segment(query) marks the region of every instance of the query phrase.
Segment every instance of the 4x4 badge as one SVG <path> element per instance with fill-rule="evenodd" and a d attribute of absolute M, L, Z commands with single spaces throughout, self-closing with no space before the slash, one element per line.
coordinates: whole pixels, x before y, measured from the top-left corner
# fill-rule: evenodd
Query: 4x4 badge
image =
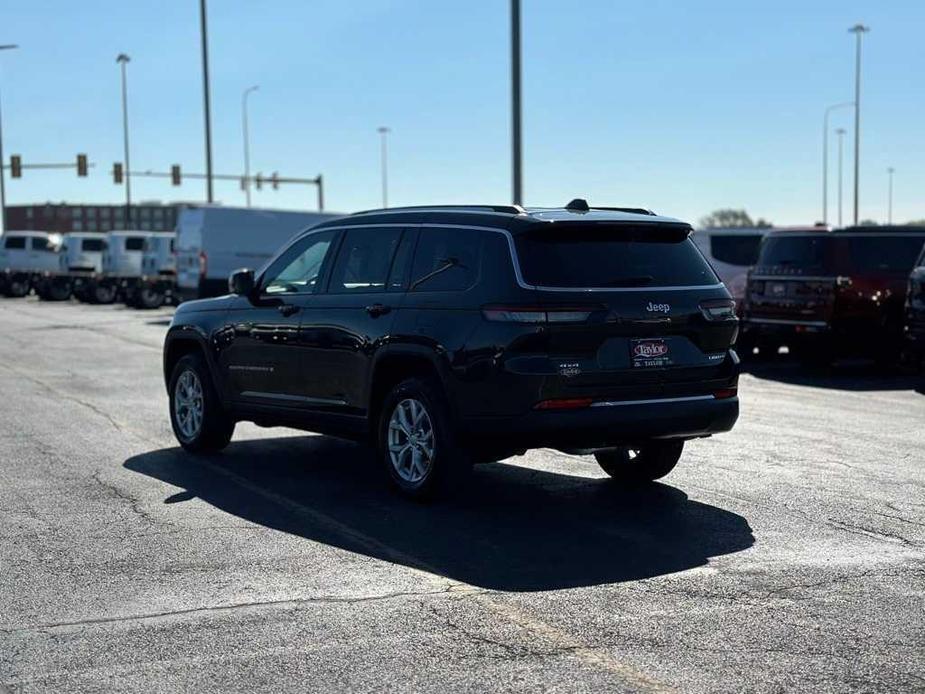
<path fill-rule="evenodd" d="M 559 363 L 559 372 L 561 376 L 568 377 L 573 377 L 578 375 L 582 372 L 579 363 Z"/>

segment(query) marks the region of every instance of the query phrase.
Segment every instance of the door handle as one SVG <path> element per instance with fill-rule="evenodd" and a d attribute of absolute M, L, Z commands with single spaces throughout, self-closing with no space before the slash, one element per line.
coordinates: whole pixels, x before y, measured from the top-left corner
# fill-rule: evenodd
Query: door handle
<path fill-rule="evenodd" d="M 295 305 L 283 304 L 278 306 L 278 310 L 282 315 L 287 317 L 292 315 L 299 311 L 299 307 Z"/>
<path fill-rule="evenodd" d="M 391 307 L 377 303 L 366 307 L 365 309 L 370 316 L 375 318 L 388 313 L 391 311 Z"/>

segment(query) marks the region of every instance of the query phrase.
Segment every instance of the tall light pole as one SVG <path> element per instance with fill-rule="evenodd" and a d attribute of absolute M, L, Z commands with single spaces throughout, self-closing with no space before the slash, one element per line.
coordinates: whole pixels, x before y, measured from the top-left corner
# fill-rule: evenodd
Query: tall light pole
<path fill-rule="evenodd" d="M 5 206 L 5 183 L 4 164 L 2 144 L 2 115 L 0 115 L 0 232 L 6 232 Z M 15 44 L 8 44 L 4 45 L 0 45 L 0 50 L 11 50 L 19 47 Z"/>
<path fill-rule="evenodd" d="M 249 130 L 248 125 L 248 114 L 247 107 L 249 94 L 259 89 L 259 85 L 254 85 L 244 90 L 242 97 L 242 116 L 244 149 L 244 160 L 245 172 L 244 185 L 246 196 L 246 203 L 247 207 L 251 207 L 250 176 Z"/>
<path fill-rule="evenodd" d="M 381 126 L 376 130 L 380 135 L 381 181 L 382 189 L 382 208 L 388 208 L 388 177 L 387 166 L 388 162 L 387 153 L 387 136 L 391 129 L 385 126 Z"/>
<path fill-rule="evenodd" d="M 888 224 L 892 226 L 892 222 L 893 214 L 892 216 L 893 204 L 893 175 L 895 170 L 892 166 L 887 169 L 888 175 Z"/>
<path fill-rule="evenodd" d="M 843 102 L 826 107 L 824 112 L 823 139 L 823 164 L 822 187 L 822 218 L 823 224 L 827 224 L 828 220 L 827 211 L 828 211 L 827 198 L 828 184 L 827 180 L 828 162 L 828 151 L 829 115 L 834 110 L 848 107 L 853 105 L 853 102 Z"/>
<path fill-rule="evenodd" d="M 207 14 L 206 7 L 206 0 L 200 0 L 201 38 L 203 83 L 204 114 L 205 126 L 206 179 L 207 187 L 207 201 L 212 204 L 213 198 L 212 157 L 211 134 L 210 95 L 208 64 Z"/>
<path fill-rule="evenodd" d="M 843 198 L 843 141 L 846 130 L 843 128 L 839 128 L 835 131 L 838 136 L 838 226 L 840 229 L 843 225 L 843 218 L 842 214 L 843 208 L 842 202 Z"/>
<path fill-rule="evenodd" d="M 512 192 L 513 203 L 518 205 L 522 204 L 522 165 L 521 116 L 521 33 L 520 0 L 511 0 L 511 62 L 512 76 L 511 80 L 512 92 Z"/>
<path fill-rule="evenodd" d="M 855 96 L 854 103 L 855 107 L 854 150 L 854 191 L 853 222 L 856 227 L 858 223 L 859 213 L 859 156 L 860 134 L 860 95 L 861 73 L 861 43 L 862 35 L 870 30 L 869 28 L 860 23 L 848 30 L 856 35 Z"/>
<path fill-rule="evenodd" d="M 133 229 L 133 223 L 131 209 L 130 169 L 129 158 L 129 137 L 128 130 L 127 97 L 126 65 L 130 62 L 130 57 L 126 54 L 122 53 L 117 56 L 116 61 L 121 67 L 122 104 L 123 124 L 124 152 L 124 179 L 126 195 L 125 215 L 126 223 L 126 229 Z"/>

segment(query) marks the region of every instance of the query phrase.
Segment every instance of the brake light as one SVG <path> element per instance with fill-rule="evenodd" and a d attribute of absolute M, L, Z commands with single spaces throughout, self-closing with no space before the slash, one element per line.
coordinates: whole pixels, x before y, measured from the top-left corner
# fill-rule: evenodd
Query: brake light
<path fill-rule="evenodd" d="M 530 323 L 578 323 L 586 321 L 597 308 L 594 307 L 558 306 L 499 306 L 495 305 L 483 307 L 482 311 L 485 318 L 490 321 L 501 322 Z"/>
<path fill-rule="evenodd" d="M 556 399 L 540 401 L 533 409 L 540 410 L 565 410 L 580 409 L 588 407 L 592 404 L 594 398 L 570 398 L 566 399 Z"/>
<path fill-rule="evenodd" d="M 199 256 L 199 273 L 201 278 L 205 278 L 207 273 L 207 255 L 204 251 L 200 251 Z"/>
<path fill-rule="evenodd" d="M 720 299 L 716 300 L 711 300 L 700 302 L 700 309 L 705 319 L 709 321 L 723 321 L 735 318 L 735 301 L 731 299 Z"/>
<path fill-rule="evenodd" d="M 737 396 L 737 387 L 732 387 L 734 388 L 729 388 L 716 390 L 713 394 L 715 399 L 719 400 L 732 398 Z"/>

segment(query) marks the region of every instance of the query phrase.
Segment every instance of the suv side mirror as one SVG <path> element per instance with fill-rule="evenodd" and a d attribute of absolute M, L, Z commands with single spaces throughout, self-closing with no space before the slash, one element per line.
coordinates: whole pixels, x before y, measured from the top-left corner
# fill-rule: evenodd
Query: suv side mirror
<path fill-rule="evenodd" d="M 251 294 L 255 288 L 254 269 L 243 268 L 233 271 L 230 275 L 228 281 L 229 292 L 233 294 L 246 296 Z"/>

